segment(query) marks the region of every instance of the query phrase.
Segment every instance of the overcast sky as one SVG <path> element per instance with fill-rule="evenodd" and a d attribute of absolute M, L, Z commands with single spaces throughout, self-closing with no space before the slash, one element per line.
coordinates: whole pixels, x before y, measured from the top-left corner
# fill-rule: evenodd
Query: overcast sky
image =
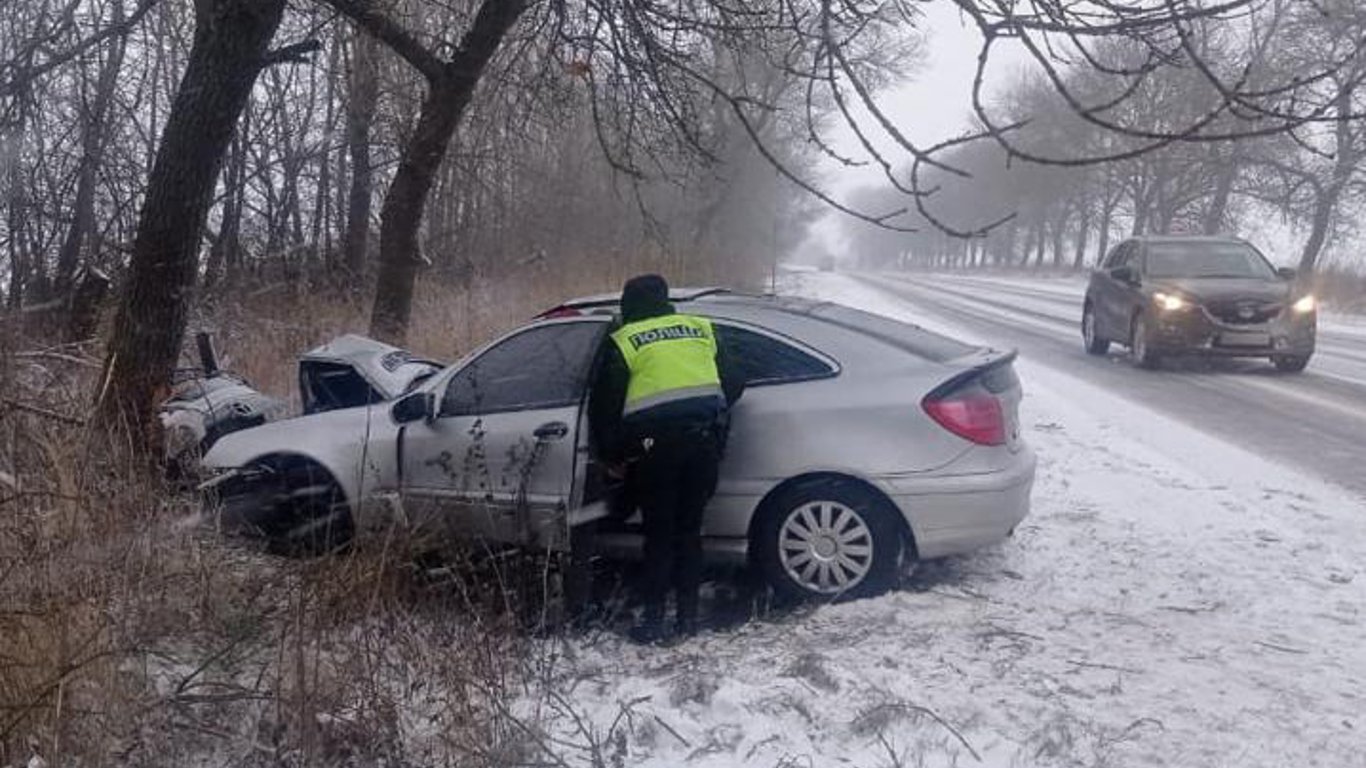
<path fill-rule="evenodd" d="M 923 4 L 927 50 L 922 68 L 879 96 L 878 104 L 906 136 L 922 146 L 957 136 L 968 129 L 971 109 L 971 90 L 981 38 L 974 28 L 963 22 L 956 8 L 946 1 Z M 889 184 L 880 171 L 872 166 L 848 170 L 827 157 L 822 164 L 823 187 L 842 200 L 854 189 L 865 186 Z M 1025 66 L 1025 55 L 1007 45 L 999 44 L 993 53 L 987 84 L 989 94 L 1012 80 Z M 829 212 L 813 228 L 813 237 L 832 253 L 841 251 L 839 220 L 843 214 Z M 829 139 L 843 153 L 856 158 L 863 154 L 851 130 L 842 121 L 833 127 Z M 896 155 L 890 138 L 880 136 L 879 146 L 885 147 L 891 157 L 905 157 L 904 153 Z M 860 121 L 866 132 L 873 128 L 870 121 Z"/>
<path fill-rule="evenodd" d="M 972 84 L 982 37 L 964 21 L 951 2 L 931 2 L 923 5 L 927 50 L 922 68 L 880 95 L 877 102 L 903 133 L 922 146 L 962 134 L 970 124 Z M 1295 264 L 1302 235 L 1291 230 L 1275 216 L 1251 217 L 1246 230 L 1239 234 L 1258 244 L 1276 263 Z M 998 93 L 1032 68 L 1027 53 L 1008 41 L 996 45 L 986 81 L 987 97 Z M 832 160 L 825 159 L 822 165 L 822 186 L 843 201 L 851 190 L 870 185 L 889 185 L 881 171 L 871 167 L 847 169 Z M 812 228 L 810 243 L 839 258 L 845 251 L 839 222 L 845 215 L 829 210 Z M 862 151 L 850 128 L 841 123 L 832 127 L 830 140 L 842 153 L 858 157 Z M 880 145 L 892 149 L 892 141 L 883 136 Z M 872 127 L 868 120 L 860 122 L 866 130 Z"/>

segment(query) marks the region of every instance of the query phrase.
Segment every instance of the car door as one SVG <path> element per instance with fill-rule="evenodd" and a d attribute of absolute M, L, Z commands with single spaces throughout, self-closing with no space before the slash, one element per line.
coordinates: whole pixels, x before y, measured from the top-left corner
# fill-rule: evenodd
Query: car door
<path fill-rule="evenodd" d="M 706 511 L 703 524 L 703 535 L 736 538 L 746 536 L 754 507 L 756 487 L 762 487 L 772 481 L 767 469 L 774 443 L 787 434 L 791 424 L 790 385 L 836 376 L 839 370 L 837 363 L 813 349 L 788 337 L 759 326 L 728 319 L 713 318 L 713 325 L 735 373 L 745 381 L 745 392 L 731 412 L 731 426 L 725 458 L 720 466 L 717 490 Z"/>
<path fill-rule="evenodd" d="M 1100 334 L 1106 338 L 1124 341 L 1128 335 L 1128 293 L 1131 289 L 1130 285 L 1114 277 L 1113 272 L 1120 267 L 1131 266 L 1131 260 L 1136 244 L 1132 241 L 1125 241 L 1117 246 L 1096 277 L 1099 296 L 1096 302 L 1096 313 Z"/>
<path fill-rule="evenodd" d="M 608 325 L 604 318 L 579 318 L 540 324 L 511 334 L 486 348 L 435 385 L 436 412 L 431 420 L 408 425 L 400 437 L 401 493 L 410 524 L 421 531 L 498 543 L 556 547 L 565 542 L 565 510 L 572 507 L 582 460 L 579 448 L 584 398 L 593 361 Z"/>

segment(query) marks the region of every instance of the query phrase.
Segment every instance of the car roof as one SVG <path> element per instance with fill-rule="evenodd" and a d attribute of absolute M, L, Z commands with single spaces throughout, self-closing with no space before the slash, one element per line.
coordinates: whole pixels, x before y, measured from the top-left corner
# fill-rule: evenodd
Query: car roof
<path fill-rule="evenodd" d="M 1237 236 L 1223 235 L 1158 235 L 1148 234 L 1146 235 L 1136 235 L 1127 239 L 1146 243 L 1228 243 L 1247 244 L 1247 241 Z"/>
<path fill-rule="evenodd" d="M 890 346 L 931 362 L 942 363 L 979 356 L 984 350 L 911 324 L 831 302 L 788 295 L 747 293 L 721 288 L 684 288 L 671 290 L 670 299 L 682 310 L 711 317 L 752 323 L 803 341 L 814 342 L 810 335 L 819 328 L 825 332 L 817 335 L 856 334 L 870 341 Z M 612 294 L 571 300 L 538 316 L 544 318 L 573 314 L 606 315 L 616 313 L 620 295 Z"/>
<path fill-rule="evenodd" d="M 538 317 L 546 317 L 568 310 L 586 311 L 601 308 L 616 308 L 620 302 L 620 292 L 591 295 L 570 299 L 541 313 Z M 729 289 L 717 286 L 669 288 L 669 301 L 675 303 L 687 302 L 711 295 L 730 293 Z"/>

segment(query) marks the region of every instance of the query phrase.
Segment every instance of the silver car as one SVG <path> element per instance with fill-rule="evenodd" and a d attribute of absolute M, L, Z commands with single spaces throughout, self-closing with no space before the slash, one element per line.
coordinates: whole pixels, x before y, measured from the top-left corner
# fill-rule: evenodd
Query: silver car
<path fill-rule="evenodd" d="M 681 311 L 707 316 L 749 385 L 736 408 L 716 494 L 706 512 L 703 534 L 709 556 L 757 566 L 776 589 L 797 596 L 867 595 L 887 588 L 905 562 L 967 552 L 1005 539 L 1027 514 L 1036 459 L 1020 437 L 1017 413 L 1022 391 L 1012 365 L 1015 354 L 970 346 L 917 327 L 831 303 L 784 297 L 742 295 L 714 289 L 673 292 Z M 639 556 L 639 528 L 610 514 L 612 486 L 591 453 L 585 405 L 598 351 L 614 319 L 616 296 L 571 301 L 468 355 L 396 401 L 308 415 L 222 437 L 205 458 L 211 486 L 270 532 L 310 542 L 327 533 L 328 541 L 400 527 L 412 534 L 431 534 L 564 551 L 593 531 L 594 550 Z"/>

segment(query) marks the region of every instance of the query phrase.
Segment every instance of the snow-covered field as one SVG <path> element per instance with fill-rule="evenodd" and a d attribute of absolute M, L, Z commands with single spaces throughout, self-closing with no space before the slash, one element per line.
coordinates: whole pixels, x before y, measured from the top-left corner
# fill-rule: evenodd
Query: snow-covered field
<path fill-rule="evenodd" d="M 547 682 L 564 697 L 538 712 L 564 764 L 671 766 L 1333 766 L 1366 766 L 1366 501 L 1297 474 L 1051 369 L 1024 362 L 1018 365 L 1027 393 L 1021 420 L 1040 459 L 1033 512 L 1012 540 L 969 557 L 922 565 L 901 590 L 877 599 L 828 606 L 725 633 L 708 633 L 668 649 L 639 649 L 612 635 L 566 642 Z M 794 275 L 803 291 L 970 338 L 969 334 L 839 274 Z"/>

